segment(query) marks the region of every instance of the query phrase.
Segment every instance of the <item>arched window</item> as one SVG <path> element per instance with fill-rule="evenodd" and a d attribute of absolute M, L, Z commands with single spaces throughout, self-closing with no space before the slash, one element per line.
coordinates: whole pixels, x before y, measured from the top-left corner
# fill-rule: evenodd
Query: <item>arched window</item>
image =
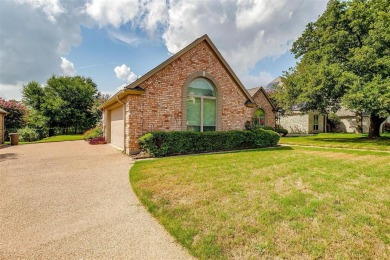
<path fill-rule="evenodd" d="M 255 117 L 254 115 L 255 123 L 256 125 L 261 126 L 265 126 L 266 124 L 266 118 L 265 113 L 263 109 L 257 109 L 255 112 Z"/>
<path fill-rule="evenodd" d="M 195 78 L 189 85 L 187 91 L 187 129 L 193 131 L 203 132 L 208 131 L 216 131 L 216 94 L 215 87 L 211 83 L 211 82 L 204 78 Z"/>

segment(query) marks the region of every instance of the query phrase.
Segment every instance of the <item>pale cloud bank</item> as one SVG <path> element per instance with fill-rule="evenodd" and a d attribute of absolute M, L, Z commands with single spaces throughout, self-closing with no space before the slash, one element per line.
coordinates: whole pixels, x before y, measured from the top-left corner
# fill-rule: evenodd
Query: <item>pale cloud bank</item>
<path fill-rule="evenodd" d="M 0 84 L 13 85 L 17 86 L 17 82 L 27 82 L 33 80 L 44 82 L 50 75 L 62 72 L 75 73 L 74 66 L 64 60 L 59 65 L 58 60 L 68 54 L 73 46 L 79 46 L 81 39 L 80 26 L 92 27 L 96 26 L 107 28 L 111 37 L 128 45 L 137 46 L 139 42 L 135 30 L 146 32 L 150 40 L 162 41 L 170 53 L 174 53 L 204 34 L 208 34 L 246 86 L 252 87 L 269 78 L 267 73 L 263 72 L 258 75 L 251 75 L 250 71 L 262 59 L 279 57 L 288 51 L 292 43 L 303 31 L 307 23 L 316 19 L 326 8 L 327 0 L 280 0 L 276 1 L 262 0 L 208 0 L 172 0 L 168 1 L 152 0 L 88 0 L 80 1 L 58 0 L 3 0 L 0 9 Z M 137 77 L 130 72 L 126 79 Z M 4 93 L 1 89 L 0 96 Z"/>

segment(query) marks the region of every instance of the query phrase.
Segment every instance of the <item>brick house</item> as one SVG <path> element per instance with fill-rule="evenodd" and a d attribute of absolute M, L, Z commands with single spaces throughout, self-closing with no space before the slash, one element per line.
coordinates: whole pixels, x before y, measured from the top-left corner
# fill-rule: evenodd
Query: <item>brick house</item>
<path fill-rule="evenodd" d="M 0 144 L 3 144 L 5 140 L 4 136 L 5 132 L 5 117 L 7 113 L 6 111 L 0 108 Z"/>
<path fill-rule="evenodd" d="M 250 120 L 261 111 L 264 113 L 257 118 L 263 118 L 263 124 L 274 126 L 274 119 L 275 115 L 272 104 L 263 96 L 267 94 L 261 90 L 258 95 L 252 97 L 248 92 L 207 35 L 204 35 L 193 42 L 152 70 L 114 95 L 99 108 L 103 110 L 103 129 L 106 140 L 129 154 L 139 152 L 138 138 L 145 133 L 152 131 L 213 131 L 242 130 L 245 126 L 245 122 Z"/>

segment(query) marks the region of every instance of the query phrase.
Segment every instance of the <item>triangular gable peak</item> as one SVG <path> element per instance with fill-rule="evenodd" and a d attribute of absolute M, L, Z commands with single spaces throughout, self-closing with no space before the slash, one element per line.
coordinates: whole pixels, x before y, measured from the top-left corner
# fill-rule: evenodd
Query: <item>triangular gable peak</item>
<path fill-rule="evenodd" d="M 223 57 L 211 40 L 206 34 L 191 43 L 171 57 L 135 81 L 127 86 L 122 90 L 118 92 L 114 95 L 107 101 L 98 108 L 102 109 L 109 106 L 113 103 L 118 99 L 128 94 L 141 94 L 145 91 L 139 86 L 144 82 L 157 73 L 178 59 L 199 44 L 205 42 L 209 45 L 211 50 L 216 56 L 226 69 L 235 82 L 239 87 L 241 91 L 248 99 L 246 103 L 247 106 L 254 106 L 255 104 L 251 96 L 238 78 L 237 76 Z"/>
<path fill-rule="evenodd" d="M 275 112 L 276 110 L 277 109 L 275 105 L 270 98 L 267 92 L 265 91 L 263 87 L 262 87 L 255 88 L 258 90 L 251 96 L 254 97 L 260 93 L 262 93 L 266 98 L 271 105 Z"/>

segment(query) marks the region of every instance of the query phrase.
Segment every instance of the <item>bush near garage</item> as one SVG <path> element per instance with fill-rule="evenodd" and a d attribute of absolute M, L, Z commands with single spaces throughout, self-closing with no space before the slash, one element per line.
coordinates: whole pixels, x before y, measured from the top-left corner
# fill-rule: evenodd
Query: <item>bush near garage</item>
<path fill-rule="evenodd" d="M 273 131 L 261 129 L 257 129 L 253 131 L 239 131 L 241 130 L 229 131 L 203 132 L 181 131 L 164 132 L 158 131 L 145 134 L 139 138 L 139 142 L 141 149 L 157 157 L 161 157 L 170 155 L 199 153 L 206 152 L 212 152 L 256 148 L 274 146 L 278 143 L 280 136 Z"/>
<path fill-rule="evenodd" d="M 93 139 L 93 138 L 102 137 L 103 135 L 103 130 L 102 126 L 97 126 L 97 127 L 87 130 L 83 135 L 83 139 L 87 141 Z"/>

